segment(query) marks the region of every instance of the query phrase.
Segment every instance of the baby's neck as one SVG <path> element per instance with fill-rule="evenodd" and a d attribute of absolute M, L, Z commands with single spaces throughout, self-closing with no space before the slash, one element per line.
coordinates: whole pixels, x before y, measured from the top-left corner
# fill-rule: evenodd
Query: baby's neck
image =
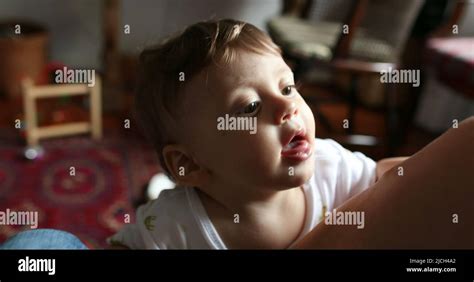
<path fill-rule="evenodd" d="M 281 249 L 289 247 L 299 236 L 304 226 L 306 208 L 304 192 L 301 187 L 276 192 L 272 197 L 267 197 L 265 201 L 254 201 L 241 205 L 235 205 L 235 203 L 222 203 L 202 192 L 197 192 L 213 224 L 224 242 L 229 249 L 247 248 L 246 249 L 266 248 Z"/>

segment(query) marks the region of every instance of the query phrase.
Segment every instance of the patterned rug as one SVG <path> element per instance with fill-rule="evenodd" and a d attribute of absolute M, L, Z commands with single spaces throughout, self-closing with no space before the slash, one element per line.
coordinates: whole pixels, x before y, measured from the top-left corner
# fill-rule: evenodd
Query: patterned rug
<path fill-rule="evenodd" d="M 87 137 L 72 137 L 41 142 L 45 152 L 42 158 L 32 161 L 23 158 L 23 146 L 2 143 L 0 139 L 0 211 L 38 211 L 38 228 L 54 228 L 68 231 L 76 235 L 91 248 L 102 248 L 106 246 L 105 239 L 117 231 L 127 222 L 134 222 L 134 209 L 133 204 L 141 194 L 144 185 L 159 169 L 153 157 L 153 151 L 135 140 L 106 139 L 96 142 Z M 22 230 L 31 228 L 29 226 L 9 225 L 0 225 L 0 242 Z"/>

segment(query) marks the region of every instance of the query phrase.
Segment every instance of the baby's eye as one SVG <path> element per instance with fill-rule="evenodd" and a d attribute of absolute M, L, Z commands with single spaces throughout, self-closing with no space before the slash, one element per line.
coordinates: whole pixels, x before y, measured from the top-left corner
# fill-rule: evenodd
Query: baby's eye
<path fill-rule="evenodd" d="M 260 102 L 256 101 L 249 104 L 241 110 L 236 113 L 238 114 L 249 115 L 256 114 L 260 107 Z"/>
<path fill-rule="evenodd" d="M 294 85 L 289 85 L 287 86 L 286 86 L 281 90 L 283 95 L 286 96 L 291 95 L 295 89 L 297 87 Z"/>

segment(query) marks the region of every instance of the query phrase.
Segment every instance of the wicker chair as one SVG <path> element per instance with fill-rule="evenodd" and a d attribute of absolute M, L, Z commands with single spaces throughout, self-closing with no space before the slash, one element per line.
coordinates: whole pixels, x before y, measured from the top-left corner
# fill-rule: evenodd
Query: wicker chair
<path fill-rule="evenodd" d="M 353 125 L 356 106 L 359 104 L 357 92 L 359 78 L 368 75 L 378 75 L 383 71 L 398 68 L 402 51 L 417 15 L 424 1 L 420 0 L 410 1 L 384 0 L 295 0 L 285 1 L 283 15 L 271 19 L 268 23 L 268 30 L 274 41 L 282 47 L 285 58 L 293 63 L 293 69 L 296 79 L 304 82 L 307 74 L 313 69 L 326 70 L 333 78 L 335 74 L 345 74 L 349 76 L 351 81 L 348 94 L 337 96 L 349 104 L 348 122 Z M 386 84 L 385 100 L 387 131 L 387 140 L 382 141 L 374 137 L 353 134 L 353 126 L 349 126 L 345 134 L 331 137 L 346 145 L 356 145 L 371 146 L 384 144 L 386 149 L 386 155 L 393 155 L 396 145 L 400 142 L 398 133 L 399 125 L 393 84 Z M 316 111 L 315 116 L 329 132 L 334 132 L 328 120 L 320 111 Z M 323 101 L 314 95 L 307 95 L 303 97 L 316 108 Z M 329 88 L 333 91 L 341 92 L 339 87 L 334 88 L 335 82 L 324 86 Z"/>

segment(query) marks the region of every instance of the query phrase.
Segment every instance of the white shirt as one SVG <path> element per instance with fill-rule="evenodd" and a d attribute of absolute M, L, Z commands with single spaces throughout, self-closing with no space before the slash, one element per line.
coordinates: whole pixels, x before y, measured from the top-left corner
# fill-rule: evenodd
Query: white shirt
<path fill-rule="evenodd" d="M 227 249 L 208 216 L 194 188 L 178 188 L 162 191 L 157 199 L 139 207 L 136 216 L 136 224 L 127 224 L 117 233 L 108 239 L 109 244 L 119 243 L 133 249 Z M 324 211 L 332 211 L 353 196 L 375 183 L 376 173 L 376 162 L 359 152 L 351 153 L 333 140 L 316 138 L 315 145 L 315 172 L 311 179 L 303 185 L 307 207 L 307 211 L 304 228 L 296 242 L 308 233 L 323 219 Z"/>

